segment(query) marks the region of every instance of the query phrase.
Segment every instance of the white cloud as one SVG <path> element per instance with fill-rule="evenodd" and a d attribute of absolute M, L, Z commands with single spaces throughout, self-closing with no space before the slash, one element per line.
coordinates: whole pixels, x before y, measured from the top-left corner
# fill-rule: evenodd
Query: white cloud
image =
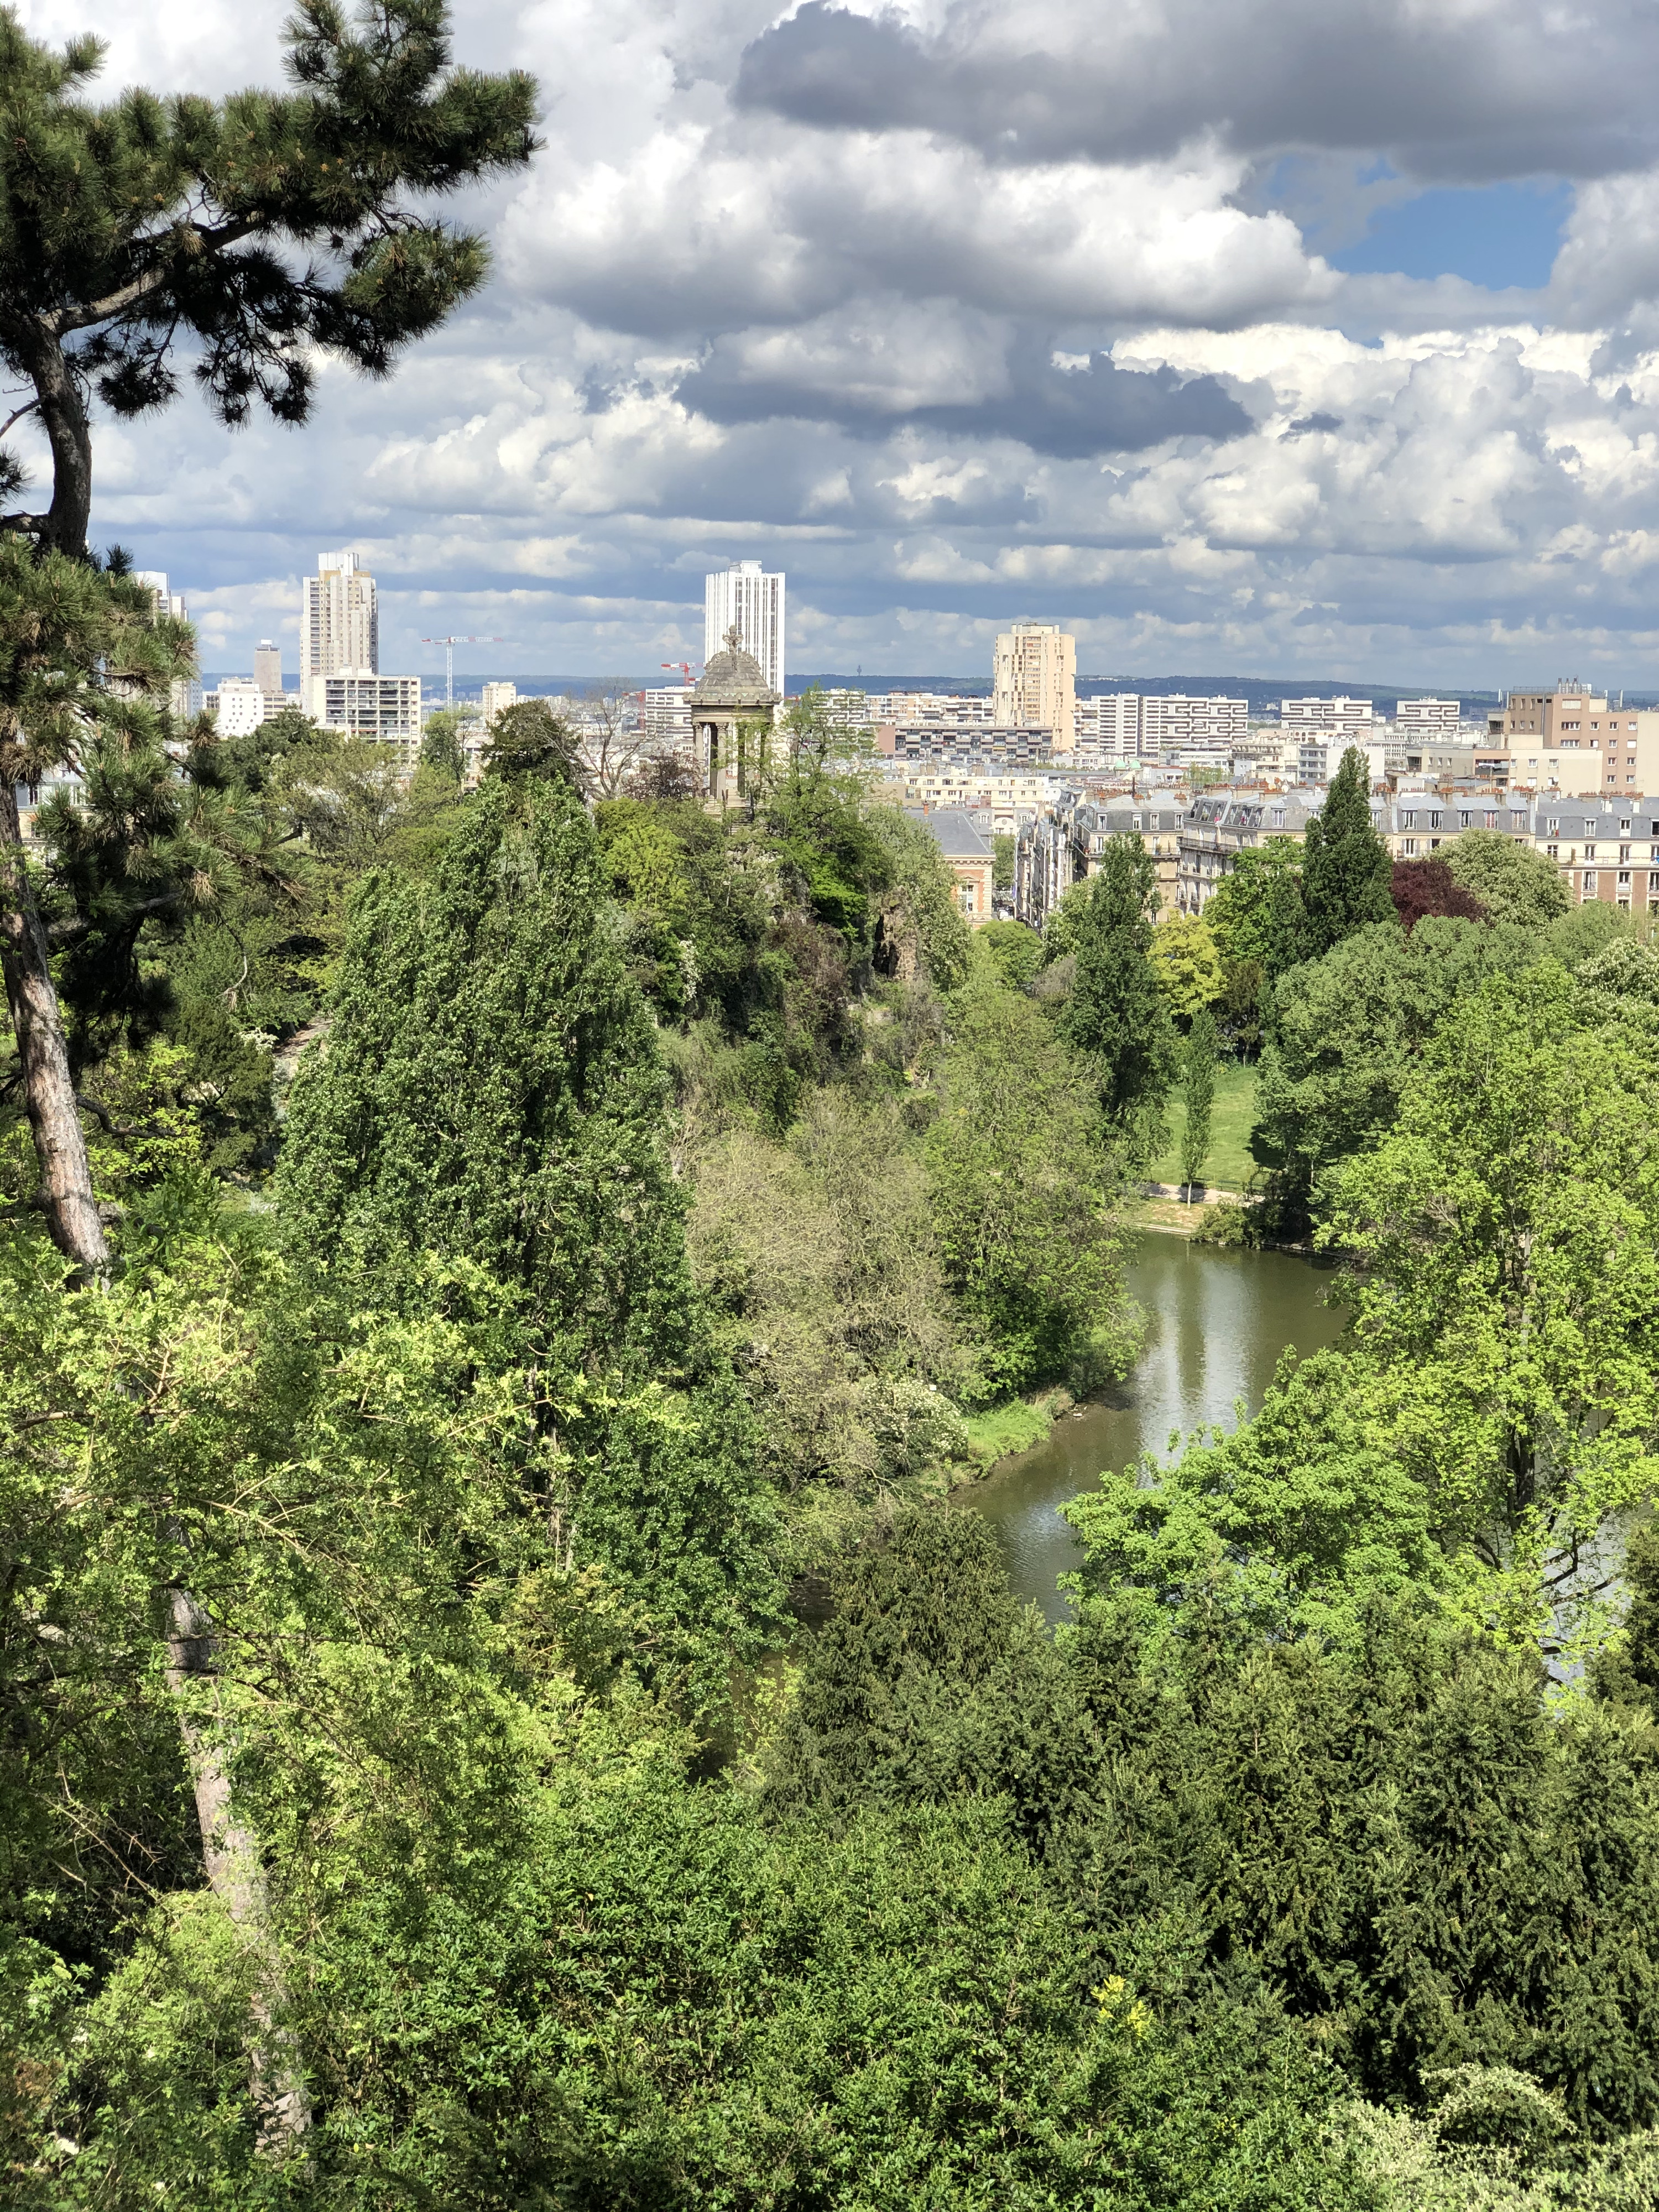
<path fill-rule="evenodd" d="M 330 372 L 309 428 L 224 433 L 190 397 L 158 420 L 98 430 L 96 532 L 171 572 L 202 616 L 204 650 L 245 664 L 257 635 L 292 632 L 297 576 L 324 544 L 360 544 L 384 580 L 387 659 L 438 668 L 420 636 L 453 628 L 507 636 L 496 663 L 528 672 L 637 671 L 700 650 L 702 566 L 745 552 L 790 568 L 793 667 L 981 671 L 1000 622 L 1041 608 L 1070 622 L 1090 670 L 1222 673 L 1231 668 L 1472 683 L 1553 674 L 1556 661 L 1659 689 L 1659 173 L 1650 101 L 1659 19 L 1631 0 L 1583 15 L 1542 0 L 1135 1 L 1113 11 L 1070 0 L 930 0 L 895 15 L 803 9 L 776 24 L 766 0 L 472 0 L 454 33 L 462 59 L 534 68 L 544 82 L 546 146 L 528 175 L 471 203 L 498 247 L 491 290 L 378 386 Z M 1523 175 L 1554 167 L 1578 185 L 1553 283 L 1544 295 L 1499 297 L 1464 278 L 1337 277 L 1275 199 L 1274 176 L 1294 156 L 1310 231 L 1323 196 L 1332 238 L 1412 179 Z M 283 0 L 142 12 L 109 0 L 26 0 L 27 24 L 55 39 L 90 25 L 112 41 L 107 82 L 214 91 L 278 77 Z"/>

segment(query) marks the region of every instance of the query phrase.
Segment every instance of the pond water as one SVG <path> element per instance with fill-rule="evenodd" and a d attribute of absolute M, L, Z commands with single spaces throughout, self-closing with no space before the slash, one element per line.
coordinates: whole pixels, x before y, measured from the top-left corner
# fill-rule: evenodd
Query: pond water
<path fill-rule="evenodd" d="M 1171 1433 L 1219 1422 L 1231 1427 L 1237 1399 L 1256 1409 L 1282 1351 L 1290 1345 L 1304 1355 L 1331 1342 L 1341 1333 L 1346 1316 L 1324 1303 L 1332 1274 L 1310 1260 L 1286 1253 L 1205 1247 L 1170 1234 L 1148 1233 L 1128 1273 L 1129 1288 L 1149 1317 L 1147 1347 L 1133 1375 L 1119 1390 L 1060 1419 L 1046 1442 L 1004 1462 L 994 1474 L 958 1495 L 963 1504 L 982 1512 L 1001 1537 L 1015 1593 L 1038 1606 L 1052 1623 L 1068 1616 L 1055 1580 L 1079 1563 L 1079 1549 L 1057 1510 L 1108 1468 L 1127 1468 L 1146 1449 L 1166 1455 Z"/>

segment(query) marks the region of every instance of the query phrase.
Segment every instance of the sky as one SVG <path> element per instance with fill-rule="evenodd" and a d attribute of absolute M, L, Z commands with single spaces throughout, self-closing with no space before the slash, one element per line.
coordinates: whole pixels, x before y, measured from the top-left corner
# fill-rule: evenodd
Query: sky
<path fill-rule="evenodd" d="M 1058 619 L 1076 634 L 1080 672 L 1223 672 L 1492 688 L 1574 678 L 1659 690 L 1659 10 L 1639 0 L 933 0 L 770 10 L 763 0 L 471 0 L 457 12 L 457 59 L 532 70 L 543 88 L 542 147 L 530 170 L 465 204 L 495 254 L 488 289 L 379 384 L 325 362 L 309 424 L 222 429 L 197 400 L 96 433 L 94 531 L 186 593 L 208 669 L 246 668 L 264 635 L 296 666 L 299 580 L 322 548 L 357 547 L 380 584 L 383 669 L 441 675 L 444 632 L 502 641 L 457 648 L 457 670 L 636 675 L 702 653 L 702 575 L 740 556 L 787 572 L 790 670 L 988 675 L 994 635 L 1012 619 Z M 33 36 L 94 30 L 109 42 L 100 94 L 132 84 L 214 94 L 281 80 L 285 0 L 212 0 L 143 10 L 118 0 L 21 0 Z"/>

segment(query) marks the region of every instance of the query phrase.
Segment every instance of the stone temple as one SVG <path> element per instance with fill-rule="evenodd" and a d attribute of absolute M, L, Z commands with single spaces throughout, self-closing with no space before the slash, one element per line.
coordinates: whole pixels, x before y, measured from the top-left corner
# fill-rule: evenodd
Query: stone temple
<path fill-rule="evenodd" d="M 725 649 L 713 655 L 690 697 L 695 766 L 708 796 L 723 802 L 742 797 L 769 761 L 775 734 L 773 720 L 779 696 L 769 689 L 758 661 L 739 645 L 735 625 L 726 632 Z"/>

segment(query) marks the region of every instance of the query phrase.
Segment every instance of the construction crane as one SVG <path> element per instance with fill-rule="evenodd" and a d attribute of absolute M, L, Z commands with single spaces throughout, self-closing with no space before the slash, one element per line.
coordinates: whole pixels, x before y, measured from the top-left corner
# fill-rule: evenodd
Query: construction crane
<path fill-rule="evenodd" d="M 677 663 L 664 663 L 659 665 L 665 669 L 678 669 L 682 672 L 684 684 L 689 688 L 690 684 L 690 670 L 693 665 L 701 666 L 704 664 L 693 664 L 684 661 Z"/>
<path fill-rule="evenodd" d="M 473 635 L 454 635 L 442 637 L 422 637 L 421 642 L 443 645 L 446 649 L 446 709 L 453 712 L 453 646 L 461 642 L 508 642 L 504 637 L 489 637 Z"/>

